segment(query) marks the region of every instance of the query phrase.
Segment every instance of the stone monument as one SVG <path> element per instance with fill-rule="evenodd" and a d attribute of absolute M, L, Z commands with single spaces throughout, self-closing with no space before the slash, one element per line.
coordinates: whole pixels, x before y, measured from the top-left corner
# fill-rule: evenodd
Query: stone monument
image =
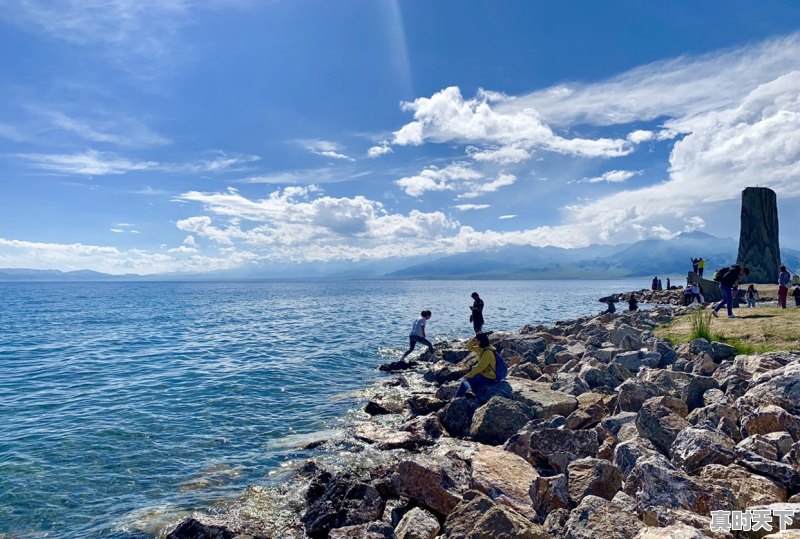
<path fill-rule="evenodd" d="M 780 264 L 779 229 L 776 193 L 769 188 L 757 187 L 746 187 L 742 195 L 740 239 L 737 260 L 737 264 L 750 269 L 750 275 L 743 282 L 766 283 L 775 282 Z"/>

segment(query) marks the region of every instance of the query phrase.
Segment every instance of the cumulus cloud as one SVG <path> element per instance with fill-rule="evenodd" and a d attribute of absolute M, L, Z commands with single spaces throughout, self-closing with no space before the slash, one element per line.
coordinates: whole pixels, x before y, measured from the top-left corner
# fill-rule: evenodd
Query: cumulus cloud
<path fill-rule="evenodd" d="M 413 176 L 404 177 L 394 182 L 399 186 L 410 196 L 418 197 L 428 191 L 440 191 L 456 189 L 456 183 L 473 180 L 480 180 L 483 176 L 481 173 L 471 168 L 468 164 L 460 163 L 453 163 L 443 168 L 433 166 L 427 167 L 417 174 Z"/>
<path fill-rule="evenodd" d="M 517 150 L 505 150 L 505 155 L 511 154 L 520 157 L 519 149 L 528 151 L 536 148 L 570 155 L 588 157 L 617 157 L 629 154 L 634 148 L 627 140 L 602 138 L 596 139 L 573 138 L 569 139 L 556 134 L 541 118 L 535 108 L 515 108 L 503 113 L 498 107 L 504 103 L 512 103 L 516 101 L 490 92 L 479 91 L 474 98 L 464 99 L 458 87 L 448 87 L 428 97 L 422 97 L 402 105 L 403 110 L 413 113 L 414 120 L 395 131 L 392 143 L 400 146 L 419 145 L 427 141 L 477 143 L 516 148 Z M 482 154 L 485 158 L 493 154 Z"/>
<path fill-rule="evenodd" d="M 388 140 L 383 140 L 377 145 L 370 148 L 369 149 L 367 154 L 369 158 L 375 158 L 384 155 L 393 151 Z"/>
<path fill-rule="evenodd" d="M 477 183 L 473 182 L 468 184 L 469 188 L 467 192 L 458 195 L 458 198 L 475 198 L 483 194 L 494 192 L 499 190 L 500 188 L 512 185 L 516 182 L 517 179 L 515 175 L 501 173 L 497 178 L 491 181 L 483 183 Z"/>
<path fill-rule="evenodd" d="M 644 171 L 612 170 L 604 173 L 598 177 L 586 178 L 578 181 L 577 183 L 588 183 L 592 184 L 599 183 L 622 183 L 635 176 L 641 175 Z"/>
<path fill-rule="evenodd" d="M 495 162 L 504 165 L 519 163 L 528 160 L 531 156 L 529 151 L 518 146 L 510 145 L 511 146 L 494 147 L 482 149 L 472 146 L 467 146 L 466 151 L 467 155 L 476 161 L 491 162 Z"/>

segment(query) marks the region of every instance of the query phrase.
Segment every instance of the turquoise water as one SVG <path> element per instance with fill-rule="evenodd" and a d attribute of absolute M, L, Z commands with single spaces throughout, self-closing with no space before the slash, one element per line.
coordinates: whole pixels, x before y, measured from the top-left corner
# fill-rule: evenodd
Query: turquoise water
<path fill-rule="evenodd" d="M 306 435 L 331 428 L 358 402 L 344 396 L 379 376 L 375 367 L 404 350 L 412 321 L 424 307 L 433 311 L 428 337 L 469 336 L 470 292 L 479 291 L 486 302 L 486 330 L 516 330 L 526 323 L 551 322 L 601 311 L 600 295 L 647 286 L 646 280 L 609 281 L 351 282 L 141 283 L 0 283 L 0 533 L 10 537 L 127 538 L 151 537 L 144 515 L 204 507 L 241 492 L 248 483 L 270 484 L 270 474 L 283 463 L 305 456 L 297 448 Z"/>

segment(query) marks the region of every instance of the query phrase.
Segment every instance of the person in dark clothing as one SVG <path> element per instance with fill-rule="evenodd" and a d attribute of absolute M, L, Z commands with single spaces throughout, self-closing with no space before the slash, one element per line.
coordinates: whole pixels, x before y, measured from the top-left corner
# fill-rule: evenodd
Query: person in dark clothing
<path fill-rule="evenodd" d="M 671 289 L 671 285 L 670 278 L 667 278 L 667 284 L 666 289 L 669 290 Z"/>
<path fill-rule="evenodd" d="M 758 293 L 753 284 L 750 284 L 747 290 L 745 295 L 748 307 L 751 308 L 756 308 L 756 303 L 759 298 Z"/>
<path fill-rule="evenodd" d="M 471 311 L 470 320 L 472 322 L 474 330 L 476 334 L 481 332 L 484 324 L 484 319 L 483 315 L 484 303 L 477 292 L 473 292 L 471 295 L 474 304 L 470 307 Z"/>
<path fill-rule="evenodd" d="M 612 314 L 616 312 L 616 309 L 615 304 L 613 298 L 609 297 L 606 301 L 606 302 L 608 306 L 606 310 L 602 313 L 600 314 Z"/>
<path fill-rule="evenodd" d="M 653 278 L 651 285 L 651 290 L 656 291 L 658 288 L 658 278 L 657 276 Z"/>
<path fill-rule="evenodd" d="M 691 258 L 692 266 L 692 271 L 695 273 L 699 272 L 698 271 L 698 265 L 699 259 Z"/>
<path fill-rule="evenodd" d="M 736 318 L 732 311 L 733 305 L 733 288 L 741 277 L 748 275 L 750 272 L 748 268 L 742 268 L 737 264 L 719 271 L 718 278 L 720 290 L 722 297 L 722 301 L 716 305 L 712 311 L 713 316 L 718 317 L 718 312 L 722 307 L 727 306 L 728 318 Z"/>
<path fill-rule="evenodd" d="M 778 279 L 778 294 L 779 306 L 784 309 L 786 308 L 786 302 L 788 294 L 788 289 L 791 280 L 791 276 L 786 267 L 783 264 L 780 268 L 780 271 Z"/>
<path fill-rule="evenodd" d="M 692 293 L 691 285 L 687 283 L 686 287 L 684 289 L 683 296 L 684 306 L 687 306 L 691 304 L 694 298 L 693 297 L 693 291 Z"/>
<path fill-rule="evenodd" d="M 635 295 L 631 293 L 628 299 L 629 311 L 636 311 L 638 308 L 638 302 Z"/>
<path fill-rule="evenodd" d="M 792 292 L 792 296 L 793 296 L 795 301 L 796 307 L 800 308 L 800 285 L 795 285 L 795 286 Z"/>

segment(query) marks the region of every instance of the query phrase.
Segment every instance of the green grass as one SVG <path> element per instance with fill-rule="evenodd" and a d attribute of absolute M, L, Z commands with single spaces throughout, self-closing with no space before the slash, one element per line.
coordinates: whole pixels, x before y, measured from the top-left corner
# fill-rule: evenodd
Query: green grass
<path fill-rule="evenodd" d="M 693 340 L 698 338 L 702 338 L 710 341 L 715 339 L 711 332 L 711 321 L 712 315 L 710 309 L 702 308 L 693 312 L 689 315 L 691 327 L 689 336 L 689 340 Z"/>

